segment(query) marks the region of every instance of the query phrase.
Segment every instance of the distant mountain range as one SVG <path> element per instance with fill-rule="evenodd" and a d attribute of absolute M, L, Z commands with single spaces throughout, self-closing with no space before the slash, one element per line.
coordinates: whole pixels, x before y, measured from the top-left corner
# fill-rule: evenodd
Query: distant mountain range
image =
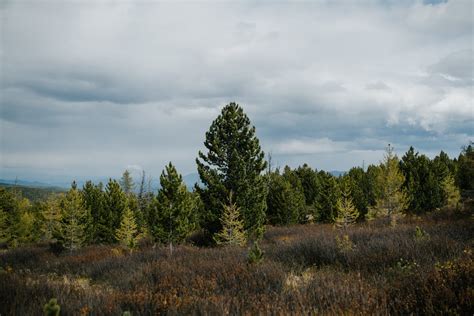
<path fill-rule="evenodd" d="M 73 180 L 67 181 L 59 181 L 43 182 L 32 180 L 27 180 L 19 179 L 15 180 L 9 179 L 0 179 L 0 185 L 7 186 L 17 185 L 20 186 L 34 188 L 64 189 L 66 189 L 70 187 Z M 192 189 L 196 183 L 201 184 L 201 182 L 198 173 L 191 173 L 183 176 L 183 180 L 188 188 Z M 152 179 L 151 184 L 151 189 L 155 192 L 160 188 L 159 179 Z M 332 175 L 338 177 L 345 174 L 345 171 L 340 171 L 334 170 L 328 172 Z M 105 184 L 108 182 L 109 178 L 99 178 L 92 181 L 95 183 L 101 182 Z M 76 180 L 78 187 L 82 187 L 85 184 L 86 180 Z M 135 180 L 138 187 L 138 180 Z"/>

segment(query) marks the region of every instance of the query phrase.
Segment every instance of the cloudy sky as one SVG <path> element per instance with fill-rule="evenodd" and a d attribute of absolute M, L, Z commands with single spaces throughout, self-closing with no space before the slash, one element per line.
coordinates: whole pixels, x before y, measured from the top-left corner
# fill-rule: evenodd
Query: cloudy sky
<path fill-rule="evenodd" d="M 279 165 L 296 166 L 305 162 L 319 169 L 346 170 L 352 166 L 378 162 L 387 143 L 394 144 L 397 152 L 403 154 L 411 144 L 419 151 L 432 156 L 444 150 L 454 157 L 474 136 L 473 75 L 473 4 L 472 0 L 446 1 L 278 1 L 219 2 L 33 1 L 1 1 L 1 53 L 0 178 L 16 178 L 46 181 L 50 179 L 116 177 L 126 168 L 136 169 L 143 168 L 156 177 L 168 161 L 172 160 L 183 174 L 195 172 L 195 158 L 203 142 L 205 132 L 224 104 L 234 101 L 242 105 L 255 126 L 264 151 L 273 153 L 273 160 Z"/>

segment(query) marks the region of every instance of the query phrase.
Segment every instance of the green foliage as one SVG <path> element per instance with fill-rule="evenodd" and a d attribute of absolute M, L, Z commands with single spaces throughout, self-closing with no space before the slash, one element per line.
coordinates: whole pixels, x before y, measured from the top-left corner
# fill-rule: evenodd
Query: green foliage
<path fill-rule="evenodd" d="M 53 298 L 51 298 L 48 303 L 44 305 L 43 310 L 45 316 L 59 316 L 60 314 L 60 306 L 57 302 L 57 299 Z"/>
<path fill-rule="evenodd" d="M 1 208 L 0 211 L 0 243 L 7 243 L 10 239 L 10 228 L 8 219 L 8 214 L 4 211 Z"/>
<path fill-rule="evenodd" d="M 327 172 L 321 171 L 318 174 L 318 194 L 316 198 L 315 205 L 315 214 L 314 216 L 317 221 L 324 222 L 333 222 L 337 215 L 337 203 L 340 193 L 336 178 Z"/>
<path fill-rule="evenodd" d="M 315 202 L 316 198 L 318 194 L 318 179 L 317 170 L 314 170 L 305 163 L 302 167 L 298 167 L 295 171 L 296 174 L 299 178 L 303 190 L 306 206 L 311 207 Z"/>
<path fill-rule="evenodd" d="M 380 166 L 380 170 L 377 176 L 376 181 L 377 185 L 376 200 L 375 206 L 370 208 L 366 217 L 370 220 L 377 217 L 388 217 L 392 225 L 395 225 L 398 217 L 402 216 L 404 212 L 409 204 L 409 200 L 405 192 L 402 187 L 405 181 L 405 178 L 399 169 L 399 164 L 398 159 L 393 152 L 393 148 L 389 144 L 384 159 Z"/>
<path fill-rule="evenodd" d="M 221 113 L 212 123 L 206 137 L 204 144 L 208 151 L 206 154 L 199 152 L 199 156 L 196 160 L 199 175 L 204 186 L 196 188 L 205 206 L 206 213 L 203 217 L 203 226 L 212 233 L 220 232 L 221 228 L 222 203 L 225 203 L 230 192 L 234 192 L 236 205 L 240 208 L 244 223 L 244 228 L 252 238 L 260 236 L 263 232 L 263 227 L 265 219 L 267 184 L 261 174 L 266 168 L 265 156 L 259 145 L 259 141 L 255 135 L 255 129 L 241 107 L 235 103 L 231 103 L 223 108 Z"/>
<path fill-rule="evenodd" d="M 458 185 L 461 190 L 474 190 L 474 143 L 470 142 L 468 146 L 465 146 L 459 156 L 457 164 L 458 166 L 457 171 L 457 175 L 456 180 Z"/>
<path fill-rule="evenodd" d="M 194 195 L 188 191 L 183 181 L 181 176 L 170 162 L 163 171 L 160 177 L 160 181 L 161 187 L 158 193 L 156 206 L 150 224 L 151 233 L 155 240 L 172 245 L 172 243 L 180 243 L 192 232 L 195 227 L 195 219 L 197 206 Z"/>
<path fill-rule="evenodd" d="M 257 264 L 262 262 L 264 258 L 264 253 L 260 248 L 257 241 L 254 241 L 252 246 L 249 251 L 247 257 L 247 262 L 250 264 Z"/>
<path fill-rule="evenodd" d="M 119 228 L 123 213 L 127 206 L 127 196 L 122 190 L 118 182 L 115 180 L 110 179 L 105 189 L 104 202 L 103 214 L 99 218 L 99 223 L 101 230 L 101 236 L 104 242 L 108 242 L 110 243 L 115 242 L 115 230 Z"/>
<path fill-rule="evenodd" d="M 415 231 L 415 240 L 419 241 L 428 240 L 429 240 L 430 237 L 428 233 L 420 227 L 418 226 L 416 226 Z"/>
<path fill-rule="evenodd" d="M 408 209 L 419 214 L 424 212 L 433 210 L 442 206 L 443 200 L 443 195 L 440 181 L 444 175 L 443 174 L 450 171 L 444 169 L 441 165 L 441 161 L 438 161 L 437 167 L 436 169 L 433 162 L 425 155 L 421 155 L 417 152 L 415 153 L 414 148 L 412 146 L 402 158 L 400 162 L 400 168 L 405 178 L 404 184 L 404 188 L 408 195 L 410 202 Z"/>
<path fill-rule="evenodd" d="M 85 208 L 91 213 L 91 224 L 87 228 L 87 240 L 91 243 L 111 242 L 112 240 L 110 236 L 110 219 L 109 210 L 105 206 L 105 200 L 102 183 L 95 185 L 90 181 L 86 181 L 81 192 Z"/>
<path fill-rule="evenodd" d="M 136 247 L 139 238 L 137 226 L 133 212 L 127 207 L 123 213 L 121 222 L 119 227 L 116 231 L 115 235 L 117 240 L 123 245 L 131 249 Z"/>
<path fill-rule="evenodd" d="M 120 185 L 123 191 L 126 195 L 132 195 L 135 188 L 135 185 L 133 181 L 133 179 L 129 171 L 127 170 L 125 170 L 120 181 Z"/>
<path fill-rule="evenodd" d="M 25 211 L 20 214 L 19 220 L 15 226 L 17 242 L 20 244 L 28 244 L 33 242 L 36 240 L 35 231 L 35 217 L 30 211 Z"/>
<path fill-rule="evenodd" d="M 222 227 L 221 231 L 216 234 L 214 238 L 217 244 L 244 246 L 246 243 L 246 238 L 245 234 L 243 221 L 241 219 L 240 211 L 238 207 L 232 200 L 232 192 L 229 196 L 228 204 L 224 205 L 223 204 L 224 210 L 221 220 Z"/>
<path fill-rule="evenodd" d="M 336 244 L 339 251 L 345 253 L 354 250 L 355 246 L 349 236 L 349 235 L 346 234 L 341 237 L 337 236 L 336 237 Z"/>
<path fill-rule="evenodd" d="M 444 206 L 449 209 L 459 209 L 460 207 L 461 197 L 460 190 L 456 187 L 455 183 L 454 178 L 453 176 L 449 174 L 449 175 L 445 177 L 441 184 L 443 189 L 445 205 Z"/>
<path fill-rule="evenodd" d="M 269 179 L 269 186 L 267 198 L 267 218 L 268 222 L 274 225 L 282 225 L 295 224 L 303 221 L 306 211 L 305 199 L 301 185 L 298 178 L 293 178 L 295 186 L 292 185 L 290 176 L 292 172 L 289 168 L 285 168 L 284 176 L 279 174 L 278 170 L 268 175 Z"/>
<path fill-rule="evenodd" d="M 80 248 L 86 240 L 86 226 L 89 221 L 90 214 L 84 207 L 84 203 L 80 193 L 76 188 L 71 188 L 61 201 L 60 205 L 62 213 L 61 218 L 60 230 L 58 238 L 66 249 L 73 250 Z"/>
<path fill-rule="evenodd" d="M 55 195 L 57 196 L 50 196 L 46 201 L 41 204 L 40 208 L 41 224 L 41 228 L 42 238 L 47 241 L 52 241 L 57 234 L 60 230 L 60 224 L 62 217 L 62 213 L 60 205 L 61 196 Z"/>
<path fill-rule="evenodd" d="M 351 179 L 348 177 L 344 177 L 341 182 L 341 195 L 337 201 L 337 217 L 335 218 L 335 222 L 338 227 L 346 228 L 356 222 L 359 216 L 359 212 L 355 207 L 352 201 L 351 192 Z"/>
<path fill-rule="evenodd" d="M 361 167 L 355 167 L 350 169 L 348 173 L 343 178 L 349 178 L 351 197 L 354 205 L 358 211 L 362 219 L 367 212 L 369 206 L 371 202 L 371 195 L 373 195 L 373 185 L 370 180 L 370 176 L 369 172 L 366 173 Z M 370 166 L 368 170 L 371 170 Z"/>

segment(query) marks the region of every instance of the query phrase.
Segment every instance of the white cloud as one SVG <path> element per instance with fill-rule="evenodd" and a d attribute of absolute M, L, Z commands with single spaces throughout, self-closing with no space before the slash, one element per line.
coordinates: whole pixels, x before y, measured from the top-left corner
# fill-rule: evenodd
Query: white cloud
<path fill-rule="evenodd" d="M 205 132 L 224 104 L 234 100 L 241 104 L 257 127 L 264 149 L 278 151 L 289 163 L 298 161 L 300 154 L 309 162 L 331 169 L 331 164 L 344 166 L 359 160 L 350 150 L 380 150 L 380 144 L 391 142 L 405 146 L 414 145 L 421 150 L 446 150 L 453 154 L 473 136 L 473 74 L 472 45 L 473 37 L 472 2 L 460 0 L 426 6 L 419 1 L 389 2 L 378 1 L 304 2 L 179 3 L 171 2 L 7 2 L 0 7 L 2 16 L 1 121 L 1 173 L 10 168 L 44 168 L 61 166 L 86 175 L 119 173 L 126 165 L 139 165 L 157 175 L 168 161 L 176 162 L 184 173 L 195 171 L 194 158 L 201 147 Z M 363 139 L 376 139 L 369 145 Z"/>

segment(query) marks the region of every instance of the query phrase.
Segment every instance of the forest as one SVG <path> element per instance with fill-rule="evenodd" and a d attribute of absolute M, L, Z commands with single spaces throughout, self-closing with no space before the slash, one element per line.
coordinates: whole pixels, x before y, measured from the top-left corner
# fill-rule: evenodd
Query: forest
<path fill-rule="evenodd" d="M 338 177 L 305 164 L 296 168 L 273 166 L 271 155 L 265 155 L 249 118 L 238 104 L 232 103 L 225 106 L 206 132 L 204 142 L 205 151 L 198 152 L 196 162 L 201 183 L 189 190 L 172 161 L 163 168 L 157 193 L 151 190 L 144 171 L 140 179 L 134 179 L 126 169 L 121 178 L 102 183 L 87 182 L 80 188 L 74 181 L 67 192 L 53 192 L 30 200 L 14 187 L 0 189 L 0 298 L 0 315 L 139 315 L 164 314 L 471 314 L 474 309 L 473 219 L 474 199 L 474 144 L 470 143 L 461 149 L 458 157 L 452 158 L 442 151 L 432 159 L 411 147 L 399 158 L 389 143 L 383 159 L 377 166 L 354 167 Z"/>

